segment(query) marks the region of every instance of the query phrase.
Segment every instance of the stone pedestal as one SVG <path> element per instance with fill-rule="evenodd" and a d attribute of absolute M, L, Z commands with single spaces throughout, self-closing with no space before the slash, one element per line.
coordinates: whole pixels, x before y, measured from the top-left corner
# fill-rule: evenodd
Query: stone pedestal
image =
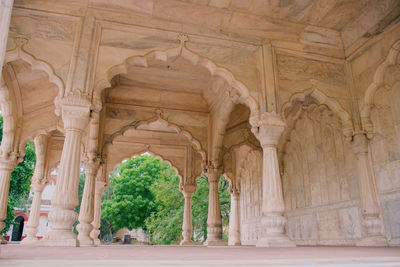
<path fill-rule="evenodd" d="M 241 246 L 240 222 L 239 198 L 240 196 L 238 188 L 235 186 L 231 186 L 231 206 L 230 215 L 229 230 L 229 234 L 228 245 L 231 246 Z"/>
<path fill-rule="evenodd" d="M 286 125 L 278 115 L 274 113 L 263 113 L 260 120 L 252 129 L 255 135 L 259 140 L 263 150 L 263 171 L 262 182 L 263 196 L 262 203 L 261 236 L 256 245 L 259 247 L 293 247 L 296 245 L 287 236 L 285 232 L 285 227 L 287 220 L 283 215 L 285 210 L 280 173 L 277 155 L 277 145 L 280 137 Z"/>
<path fill-rule="evenodd" d="M 388 244 L 386 237 L 382 235 L 383 229 L 382 221 L 380 217 L 380 212 L 373 172 L 370 160 L 368 156 L 368 140 L 365 134 L 361 133 L 357 133 L 353 136 L 353 140 L 351 144 L 357 159 L 357 168 L 359 181 L 360 199 L 360 206 L 362 217 L 362 224 L 364 227 L 365 237 L 357 243 L 357 246 L 387 246 Z"/>
<path fill-rule="evenodd" d="M 55 190 L 51 201 L 54 208 L 49 214 L 48 218 L 51 225 L 51 230 L 41 241 L 41 245 L 52 246 L 78 246 L 76 235 L 72 231 L 73 225 L 78 218 L 74 209 L 78 204 L 78 188 L 80 168 L 81 140 L 83 132 L 89 122 L 90 106 L 90 101 L 78 92 L 65 97 L 62 101 L 62 116 L 66 132 L 60 165 L 60 170 Z"/>
<path fill-rule="evenodd" d="M 181 246 L 188 245 L 194 245 L 194 242 L 191 240 L 192 236 L 192 218 L 191 199 L 193 195 L 193 194 L 196 190 L 196 185 L 194 184 L 187 184 L 183 186 L 181 190 L 184 196 L 185 203 L 184 204 L 184 211 L 182 228 L 183 232 L 182 233 L 183 239 L 180 243 Z"/>
<path fill-rule="evenodd" d="M 0 231 L 4 230 L 5 225 L 4 221 L 6 217 L 7 213 L 7 207 L 9 191 L 11 174 L 14 168 L 17 163 L 18 155 L 17 153 L 7 153 L 9 154 L 0 154 Z M 4 243 L 4 241 L 1 242 Z M 0 152 L 1 153 L 5 152 Z"/>
<path fill-rule="evenodd" d="M 95 180 L 99 166 L 100 161 L 93 155 L 91 156 L 87 156 L 84 163 L 85 173 L 85 183 L 82 198 L 79 216 L 79 224 L 77 225 L 77 229 L 79 233 L 77 238 L 80 246 L 93 246 L 94 244 L 93 239 L 89 236 L 93 228 L 92 224 L 91 224 L 94 218 L 94 209 L 95 187 Z"/>
<path fill-rule="evenodd" d="M 209 185 L 209 196 L 208 213 L 207 226 L 208 224 L 207 231 L 207 239 L 204 245 L 207 246 L 222 246 L 227 244 L 222 241 L 222 225 L 220 209 L 219 200 L 218 189 L 218 185 L 219 179 L 222 173 L 220 169 L 210 167 L 207 172 L 206 175 L 208 179 Z"/>
<path fill-rule="evenodd" d="M 96 180 L 95 188 L 94 209 L 94 213 L 92 225 L 92 230 L 90 233 L 90 237 L 91 237 L 93 241 L 95 246 L 99 246 L 100 245 L 100 241 L 99 236 L 100 232 L 99 227 L 100 229 L 101 211 L 101 197 L 105 187 L 105 182 L 97 181 Z"/>

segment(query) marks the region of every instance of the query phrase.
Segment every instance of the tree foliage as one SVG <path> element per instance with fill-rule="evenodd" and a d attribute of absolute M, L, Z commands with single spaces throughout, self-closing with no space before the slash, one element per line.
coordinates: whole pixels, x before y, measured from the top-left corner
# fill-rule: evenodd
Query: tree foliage
<path fill-rule="evenodd" d="M 102 208 L 102 217 L 106 220 L 112 223 L 114 231 L 124 227 L 131 229 L 141 228 L 146 229 L 145 221 L 151 214 L 157 210 L 157 206 L 155 200 L 155 196 L 150 189 L 155 180 L 165 175 L 168 165 L 160 160 L 149 155 L 143 155 L 131 159 L 121 164 L 119 175 L 114 177 L 112 182 L 114 183 L 113 193 L 111 199 L 103 201 Z"/>
<path fill-rule="evenodd" d="M 110 185 L 111 189 L 107 189 L 103 195 L 101 231 L 104 234 L 109 233 L 111 226 L 114 231 L 124 227 L 131 229 L 142 227 L 148 231 L 152 244 L 177 244 L 181 239 L 184 204 L 183 194 L 179 190 L 179 179 L 174 170 L 160 160 L 149 155 L 143 155 L 127 161 L 120 165 L 110 177 Z M 197 190 L 192 198 L 193 232 L 196 241 L 204 241 L 207 237 L 208 196 L 209 190 L 207 178 L 203 176 L 197 179 Z M 222 176 L 219 183 L 219 192 L 222 220 L 225 227 L 229 222 L 230 197 L 228 181 Z"/>
<path fill-rule="evenodd" d="M 18 164 L 14 169 L 11 175 L 10 184 L 9 195 L 7 207 L 7 216 L 5 220 L 5 227 L 2 231 L 3 234 L 7 232 L 14 221 L 15 215 L 14 208 L 26 208 L 24 207 L 19 207 L 19 203 L 20 203 L 22 199 L 27 199 L 29 195 L 30 187 L 30 181 L 33 174 L 36 160 L 35 149 L 33 142 L 28 142 L 25 147 L 25 155 L 23 161 Z M 3 126 L 3 119 L 0 115 L 0 142 L 2 138 Z"/>

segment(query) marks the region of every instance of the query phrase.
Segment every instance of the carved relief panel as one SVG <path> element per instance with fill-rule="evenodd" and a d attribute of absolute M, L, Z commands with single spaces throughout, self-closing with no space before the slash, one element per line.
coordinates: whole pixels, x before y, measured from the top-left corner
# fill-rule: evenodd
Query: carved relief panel
<path fill-rule="evenodd" d="M 260 227 L 262 196 L 262 154 L 258 151 L 251 150 L 247 155 L 241 164 L 239 175 L 241 183 L 241 187 L 240 202 L 241 212 L 240 216 L 241 220 L 241 239 L 243 245 L 254 245 L 258 239 Z"/>

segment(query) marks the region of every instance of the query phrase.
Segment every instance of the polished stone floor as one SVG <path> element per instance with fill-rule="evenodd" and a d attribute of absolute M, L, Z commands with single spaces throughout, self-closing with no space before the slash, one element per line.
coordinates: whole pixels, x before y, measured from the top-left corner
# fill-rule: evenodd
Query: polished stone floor
<path fill-rule="evenodd" d="M 220 267 L 225 266 L 400 266 L 400 248 L 368 248 L 346 247 L 313 247 L 279 248 L 231 247 L 189 247 L 167 246 L 137 246 L 115 245 L 106 246 L 73 248 L 69 247 L 24 247 L 17 244 L 8 244 L 0 247 L 0 266 L 7 266 L 18 267 L 22 266 L 35 267 L 84 266 L 89 267 L 94 266 L 98 267 L 109 266 L 182 266 L 204 266 L 211 267 L 216 266 Z"/>

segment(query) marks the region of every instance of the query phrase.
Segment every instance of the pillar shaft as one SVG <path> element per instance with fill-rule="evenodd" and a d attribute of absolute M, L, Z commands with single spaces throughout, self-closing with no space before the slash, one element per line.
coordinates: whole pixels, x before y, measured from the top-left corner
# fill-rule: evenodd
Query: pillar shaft
<path fill-rule="evenodd" d="M 232 189 L 231 192 L 231 206 L 230 215 L 229 230 L 229 234 L 228 245 L 233 246 L 237 246 L 241 245 L 240 226 L 240 220 L 239 199 L 239 195 L 240 197 L 238 190 Z"/>
<path fill-rule="evenodd" d="M 183 232 L 182 233 L 183 239 L 180 243 L 180 245 L 192 245 L 195 243 L 191 240 L 192 236 L 192 218 L 191 199 L 196 189 L 196 185 L 187 184 L 183 186 L 182 190 L 181 190 L 184 196 L 184 211 L 182 228 Z"/>
<path fill-rule="evenodd" d="M 261 222 L 262 226 L 261 235 L 257 243 L 257 246 L 264 247 L 281 247 L 296 246 L 293 242 L 289 240 L 285 232 L 286 219 L 284 216 L 285 207 L 283 197 L 281 180 L 277 154 L 277 145 L 280 137 L 285 127 L 285 124 L 280 117 L 280 116 L 274 113 L 263 113 L 258 124 L 258 129 L 253 129 L 253 131 L 260 142 L 263 149 L 263 168 L 262 187 L 263 191 L 262 206 L 262 217 Z"/>
<path fill-rule="evenodd" d="M 377 194 L 371 162 L 368 155 L 368 140 L 365 134 L 360 133 L 353 136 L 352 148 L 357 158 L 357 167 L 359 183 L 360 197 L 360 206 L 364 229 L 365 227 L 365 236 L 361 241 L 356 244 L 359 246 L 388 246 L 387 239 L 382 235 L 383 228 L 380 216 L 380 211 Z"/>
<path fill-rule="evenodd" d="M 6 217 L 7 213 L 7 207 L 9 192 L 11 174 L 17 162 L 18 155 L 15 153 L 11 153 L 8 155 L 1 155 L 0 158 L 0 231 L 4 230 L 5 225 L 4 221 Z"/>
<path fill-rule="evenodd" d="M 43 245 L 56 246 L 78 246 L 76 235 L 72 232 L 72 228 L 78 216 L 73 209 L 78 205 L 78 189 L 80 166 L 81 144 L 81 140 L 83 132 L 87 125 L 89 120 L 90 108 L 90 103 L 87 99 L 78 94 L 72 94 L 63 99 L 62 108 L 62 116 L 66 133 L 60 164 L 60 169 L 55 190 L 51 201 L 53 206 L 53 210 L 49 214 L 48 218 L 51 224 L 51 229 L 45 238 L 41 240 Z"/>
<path fill-rule="evenodd" d="M 222 240 L 222 225 L 220 208 L 219 199 L 218 188 L 218 184 L 221 173 L 220 169 L 213 168 L 209 168 L 206 174 L 209 184 L 209 199 L 208 208 L 207 231 L 207 239 L 204 245 L 208 246 L 225 245 L 225 244 Z"/>
<path fill-rule="evenodd" d="M 26 230 L 27 236 L 21 242 L 21 244 L 35 244 L 39 241 L 37 237 L 39 223 L 40 217 L 40 210 L 42 195 L 43 190 L 45 186 L 44 185 L 34 184 L 33 186 L 32 184 L 33 192 L 33 198 L 31 208 L 29 215 L 29 218 L 27 223 Z"/>
<path fill-rule="evenodd" d="M 94 213 L 93 220 L 91 224 L 92 225 L 92 229 L 90 233 L 90 236 L 96 246 L 100 245 L 99 235 L 100 233 L 99 227 L 100 229 L 101 211 L 101 197 L 104 190 L 105 184 L 104 182 L 96 181 L 95 189 L 94 208 Z"/>
<path fill-rule="evenodd" d="M 94 216 L 94 209 L 95 187 L 95 180 L 99 166 L 99 159 L 86 158 L 84 165 L 85 171 L 85 182 L 80 209 L 79 218 L 79 224 L 77 227 L 78 232 L 79 232 L 78 236 L 79 246 L 90 246 L 94 245 L 93 239 L 90 237 L 90 233 L 93 227 L 91 224 L 93 220 Z"/>
<path fill-rule="evenodd" d="M 41 203 L 42 193 L 48 181 L 46 175 L 47 171 L 46 162 L 47 149 L 48 141 L 48 135 L 44 134 L 40 134 L 34 138 L 36 161 L 35 168 L 33 176 L 31 180 L 31 186 L 33 193 L 33 199 L 29 216 L 26 229 L 27 237 L 22 240 L 21 244 L 28 244 L 30 245 L 37 244 L 39 240 L 38 240 L 37 236 L 40 216 L 40 209 Z"/>

